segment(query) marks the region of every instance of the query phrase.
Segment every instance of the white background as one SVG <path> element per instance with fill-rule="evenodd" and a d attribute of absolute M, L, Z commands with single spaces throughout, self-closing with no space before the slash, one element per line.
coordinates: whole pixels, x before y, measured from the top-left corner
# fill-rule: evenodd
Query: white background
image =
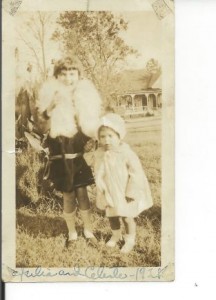
<path fill-rule="evenodd" d="M 79 298 L 108 300 L 112 297 L 124 299 L 130 299 L 135 297 L 157 299 L 161 298 L 172 299 L 216 299 L 216 292 L 215 288 L 216 276 L 216 173 L 216 61 L 216 0 L 176 0 L 176 141 L 176 260 L 176 278 L 174 282 L 168 283 L 90 283 L 40 284 L 8 284 L 6 288 L 6 300 L 24 299 L 38 299 L 72 299 Z"/>

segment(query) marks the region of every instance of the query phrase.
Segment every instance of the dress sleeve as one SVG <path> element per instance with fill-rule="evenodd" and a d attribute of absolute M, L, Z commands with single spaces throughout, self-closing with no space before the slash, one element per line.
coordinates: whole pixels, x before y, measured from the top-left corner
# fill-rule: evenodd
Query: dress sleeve
<path fill-rule="evenodd" d="M 48 132 L 50 129 L 50 119 L 46 113 L 46 110 L 41 113 L 40 113 L 37 108 L 37 112 L 35 118 L 35 127 L 36 131 L 40 134 L 44 134 Z"/>
<path fill-rule="evenodd" d="M 138 157 L 135 152 L 134 152 L 130 149 L 127 156 L 127 162 L 128 174 L 129 176 L 127 185 L 126 190 L 126 197 L 132 198 L 133 199 L 137 199 L 141 201 L 140 197 L 141 195 L 145 195 L 145 202 L 149 202 L 148 206 L 152 206 L 152 198 L 148 180 L 145 174 L 141 163 Z"/>
<path fill-rule="evenodd" d="M 46 133 L 50 128 L 50 117 L 47 112 L 47 109 L 52 101 L 55 94 L 57 83 L 56 85 L 56 80 L 52 79 L 45 82 L 44 82 L 38 90 L 37 98 L 36 103 L 36 109 L 37 113 L 36 116 L 36 124 L 37 130 L 41 133 Z"/>

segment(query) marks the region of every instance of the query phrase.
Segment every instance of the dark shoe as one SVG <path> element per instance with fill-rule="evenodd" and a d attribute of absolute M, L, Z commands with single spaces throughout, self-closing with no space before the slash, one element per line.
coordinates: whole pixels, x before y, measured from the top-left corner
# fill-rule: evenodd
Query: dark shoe
<path fill-rule="evenodd" d="M 73 246 L 75 244 L 76 240 L 70 240 L 67 238 L 65 242 L 65 248 L 69 248 Z"/>

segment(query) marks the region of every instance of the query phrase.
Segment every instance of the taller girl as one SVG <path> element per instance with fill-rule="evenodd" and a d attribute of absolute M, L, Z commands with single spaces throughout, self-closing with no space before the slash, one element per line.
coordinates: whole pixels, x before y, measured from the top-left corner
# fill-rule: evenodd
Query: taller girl
<path fill-rule="evenodd" d="M 48 141 L 49 152 L 50 152 L 48 174 L 56 189 L 63 192 L 63 215 L 68 228 L 68 241 L 77 240 L 77 234 L 75 226 L 75 218 L 77 206 L 79 209 L 84 225 L 84 236 L 88 239 L 94 239 L 90 218 L 90 203 L 86 187 L 94 183 L 94 179 L 91 169 L 86 163 L 83 157 L 83 153 L 87 144 L 95 137 L 101 110 L 101 99 L 94 85 L 89 80 L 81 79 L 80 68 L 75 59 L 67 58 L 57 62 L 54 67 L 54 77 L 43 84 L 39 94 L 39 101 L 38 105 L 39 111 L 49 128 Z"/>

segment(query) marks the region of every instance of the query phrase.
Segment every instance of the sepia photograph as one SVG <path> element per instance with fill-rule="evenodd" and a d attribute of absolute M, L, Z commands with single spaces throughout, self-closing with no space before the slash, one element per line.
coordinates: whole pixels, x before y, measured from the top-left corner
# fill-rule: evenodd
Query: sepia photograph
<path fill-rule="evenodd" d="M 15 265 L 11 266 L 5 265 L 7 275 L 11 281 L 23 281 L 64 280 L 140 280 L 157 281 L 174 280 L 173 265 L 174 222 L 173 209 L 173 178 L 169 180 L 174 168 L 173 153 L 173 89 L 174 83 L 172 69 L 174 39 L 169 40 L 167 48 L 171 47 L 164 60 L 165 50 L 164 26 L 173 26 L 173 22 L 162 24 L 166 16 L 173 18 L 173 12 L 165 1 L 154 1 L 152 5 L 147 1 L 151 9 L 121 10 L 91 9 L 85 10 L 22 10 L 18 8 L 13 14 L 14 29 L 13 52 L 14 95 L 11 114 L 13 120 L 15 153 L 14 158 L 15 176 L 13 217 L 15 217 L 14 254 Z M 168 269 L 168 275 L 163 277 Z"/>

